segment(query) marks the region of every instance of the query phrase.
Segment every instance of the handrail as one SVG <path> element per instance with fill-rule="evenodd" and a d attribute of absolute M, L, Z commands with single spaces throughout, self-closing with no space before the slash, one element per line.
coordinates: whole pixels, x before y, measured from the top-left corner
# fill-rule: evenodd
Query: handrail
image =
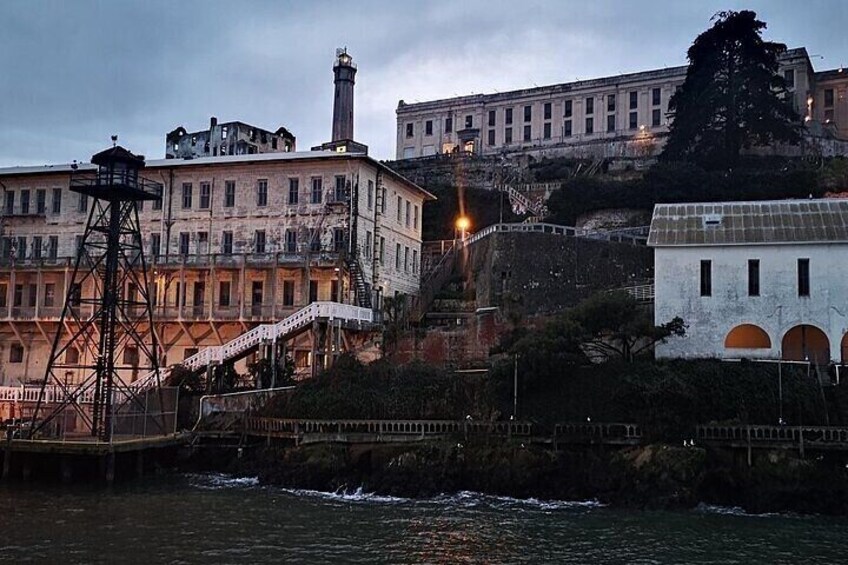
<path fill-rule="evenodd" d="M 481 434 L 529 437 L 532 433 L 532 423 L 523 421 L 434 420 L 393 420 L 347 419 L 330 420 L 257 417 L 247 417 L 244 422 L 244 431 L 249 434 L 283 434 L 290 437 L 301 437 L 306 433 L 321 434 L 361 434 L 366 433 L 382 435 L 401 435 L 427 437 L 460 434 Z"/>

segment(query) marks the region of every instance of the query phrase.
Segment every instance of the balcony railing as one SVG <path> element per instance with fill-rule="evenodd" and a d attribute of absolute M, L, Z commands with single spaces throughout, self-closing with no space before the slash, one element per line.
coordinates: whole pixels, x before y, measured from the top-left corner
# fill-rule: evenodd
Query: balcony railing
<path fill-rule="evenodd" d="M 161 199 L 163 188 L 162 184 L 149 180 L 127 171 L 116 171 L 110 172 L 103 170 L 99 171 L 91 171 L 75 172 L 71 177 L 69 185 L 72 191 L 80 192 L 108 200 L 115 188 L 121 190 L 124 194 L 133 196 L 136 200 L 150 200 Z"/>

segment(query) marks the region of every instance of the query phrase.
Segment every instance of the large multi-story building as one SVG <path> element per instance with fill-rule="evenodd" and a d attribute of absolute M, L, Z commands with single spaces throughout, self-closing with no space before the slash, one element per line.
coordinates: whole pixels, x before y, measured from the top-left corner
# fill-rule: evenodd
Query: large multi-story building
<path fill-rule="evenodd" d="M 154 303 L 154 324 L 168 364 L 179 362 L 206 346 L 223 344 L 260 323 L 278 321 L 311 302 L 328 300 L 378 308 L 382 297 L 419 292 L 423 203 L 434 196 L 356 148 L 365 147 L 350 140 L 333 139 L 335 151 L 277 152 L 147 161 L 143 176 L 163 186 L 162 201 L 148 202 L 140 209 L 140 223 L 151 270 L 150 290 Z M 92 164 L 0 168 L 0 188 L 3 192 L 0 222 L 0 386 L 42 379 L 69 286 L 69 279 L 92 204 L 87 196 L 70 190 L 73 175 L 97 170 Z M 312 365 L 308 338 L 301 336 L 288 345 L 298 367 Z M 86 355 L 85 351 L 73 350 L 73 355 Z M 81 288 L 83 297 L 93 294 Z"/>
<path fill-rule="evenodd" d="M 167 159 L 189 159 L 230 155 L 244 155 L 275 152 L 292 152 L 296 150 L 296 138 L 283 126 L 272 132 L 237 121 L 218 124 L 217 118 L 211 117 L 209 129 L 189 133 L 181 126 L 166 135 L 166 143 L 165 154 Z"/>
<path fill-rule="evenodd" d="M 669 68 L 493 94 L 481 94 L 410 104 L 400 101 L 397 108 L 397 132 L 396 159 L 405 159 L 459 151 L 482 155 L 518 153 L 546 155 L 560 154 L 581 157 L 649 156 L 658 152 L 668 132 L 668 103 L 674 92 L 685 80 L 687 66 Z M 810 125 L 821 125 L 828 134 L 848 140 L 848 73 L 842 69 L 815 73 L 805 48 L 787 50 L 780 58 L 780 73 L 786 79 L 796 112 Z"/>

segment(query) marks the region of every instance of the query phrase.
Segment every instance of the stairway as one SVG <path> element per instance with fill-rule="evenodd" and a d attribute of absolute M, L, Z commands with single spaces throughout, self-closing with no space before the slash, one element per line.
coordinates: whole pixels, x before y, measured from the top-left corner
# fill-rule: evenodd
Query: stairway
<path fill-rule="evenodd" d="M 370 287 L 366 281 L 359 258 L 358 252 L 355 256 L 349 257 L 347 261 L 349 270 L 351 274 L 353 283 L 355 290 L 355 297 L 358 306 L 362 308 L 372 308 Z"/>

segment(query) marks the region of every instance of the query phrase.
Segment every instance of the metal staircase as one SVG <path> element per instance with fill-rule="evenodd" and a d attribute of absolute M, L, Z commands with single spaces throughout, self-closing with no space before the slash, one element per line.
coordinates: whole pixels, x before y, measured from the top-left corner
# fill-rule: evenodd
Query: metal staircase
<path fill-rule="evenodd" d="M 333 302 L 314 302 L 277 323 L 260 325 L 220 346 L 211 346 L 184 360 L 181 364 L 192 371 L 199 371 L 212 364 L 238 360 L 264 342 L 290 339 L 310 327 L 314 320 L 338 320 L 363 326 L 373 323 L 372 309 Z M 38 402 L 41 386 L 17 387 L 0 387 L 0 401 L 23 402 Z M 169 375 L 171 368 L 161 368 L 158 373 L 150 372 L 128 386 L 137 394 L 155 386 Z M 53 403 L 65 401 L 68 390 L 59 386 L 46 386 L 42 403 Z M 93 403 L 94 392 L 92 388 L 79 393 L 78 403 Z M 117 394 L 114 401 L 119 402 L 124 400 Z"/>
<path fill-rule="evenodd" d="M 364 308 L 372 308 L 372 302 L 371 298 L 370 287 L 365 277 L 359 257 L 358 248 L 355 253 L 347 259 L 348 268 L 351 276 L 355 291 L 355 298 L 358 306 Z"/>

